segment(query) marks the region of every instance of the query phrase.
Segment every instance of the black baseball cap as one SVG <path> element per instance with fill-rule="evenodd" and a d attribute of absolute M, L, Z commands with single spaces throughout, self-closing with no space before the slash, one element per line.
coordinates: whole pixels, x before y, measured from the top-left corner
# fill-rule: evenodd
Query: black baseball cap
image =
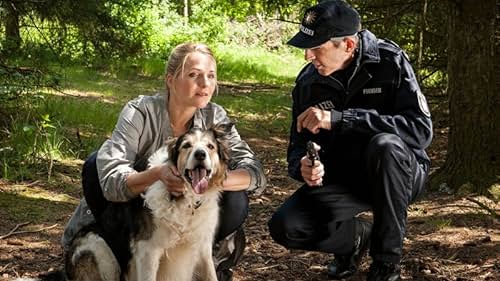
<path fill-rule="evenodd" d="M 301 23 L 299 32 L 286 43 L 299 48 L 312 48 L 321 45 L 331 38 L 338 37 L 348 36 L 356 34 L 359 30 L 361 25 L 361 20 L 357 11 L 344 1 L 340 0 L 335 0 L 331 1 L 324 1 L 312 7 L 308 8 L 305 12 L 304 17 Z"/>

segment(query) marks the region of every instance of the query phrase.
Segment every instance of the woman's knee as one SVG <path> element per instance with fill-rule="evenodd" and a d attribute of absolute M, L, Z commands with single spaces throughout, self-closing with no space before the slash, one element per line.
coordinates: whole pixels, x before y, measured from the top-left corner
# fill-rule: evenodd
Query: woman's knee
<path fill-rule="evenodd" d="M 82 170 L 82 183 L 83 193 L 89 208 L 97 219 L 107 206 L 108 202 L 104 197 L 100 184 L 98 175 L 97 171 L 96 160 L 97 152 L 93 152 L 87 159 L 84 164 Z"/>
<path fill-rule="evenodd" d="M 224 192 L 221 199 L 221 206 L 222 216 L 227 217 L 231 217 L 235 221 L 239 221 L 243 223 L 248 215 L 249 203 L 248 194 L 244 191 L 233 191 L 229 192 Z"/>
<path fill-rule="evenodd" d="M 249 201 L 247 193 L 244 191 L 233 191 L 229 192 L 223 192 L 220 205 L 219 224 L 218 232 L 216 236 L 216 242 L 224 238 L 238 229 L 243 224 L 246 219 L 248 215 Z"/>
<path fill-rule="evenodd" d="M 93 151 L 89 156 L 84 163 L 82 169 L 82 180 L 85 180 L 92 177 L 97 177 L 97 167 L 96 163 L 97 151 Z"/>

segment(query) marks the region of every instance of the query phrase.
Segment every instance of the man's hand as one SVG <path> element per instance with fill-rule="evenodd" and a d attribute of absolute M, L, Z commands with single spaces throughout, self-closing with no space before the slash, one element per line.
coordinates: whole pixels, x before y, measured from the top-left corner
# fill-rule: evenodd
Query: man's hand
<path fill-rule="evenodd" d="M 166 187 L 169 192 L 176 196 L 182 195 L 184 192 L 184 181 L 181 177 L 180 174 L 175 166 L 169 164 L 165 164 L 160 166 L 160 175 L 159 180 L 161 180 Z"/>
<path fill-rule="evenodd" d="M 322 186 L 322 179 L 325 173 L 324 171 L 324 167 L 319 158 L 312 161 L 308 154 L 300 160 L 301 166 L 301 174 L 305 182 L 310 186 Z M 314 143 L 314 148 L 317 152 L 320 148 L 320 146 Z"/>
<path fill-rule="evenodd" d="M 300 114 L 297 119 L 297 131 L 300 133 L 304 128 L 309 130 L 314 134 L 318 134 L 320 129 L 331 130 L 331 112 L 319 109 L 315 107 L 310 107 Z"/>

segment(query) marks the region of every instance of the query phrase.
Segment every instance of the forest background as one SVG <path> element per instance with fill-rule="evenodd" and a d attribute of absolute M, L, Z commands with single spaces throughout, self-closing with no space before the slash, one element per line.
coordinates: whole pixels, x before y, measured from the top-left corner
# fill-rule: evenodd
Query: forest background
<path fill-rule="evenodd" d="M 324 265 L 328 257 L 289 252 L 272 243 L 266 233 L 265 223 L 274 209 L 298 186 L 286 176 L 286 149 L 290 118 L 290 93 L 296 75 L 305 64 L 302 51 L 286 46 L 286 41 L 296 32 L 304 10 L 317 1 L 305 0 L 256 0 L 252 1 L 194 0 L 0 0 L 0 236 L 0 278 L 21 275 L 32 275 L 58 267 L 61 257 L 58 240 L 66 222 L 81 196 L 79 177 L 82 161 L 108 137 L 124 103 L 141 94 L 152 94 L 163 91 L 164 64 L 170 51 L 178 43 L 190 41 L 207 43 L 214 51 L 218 62 L 218 75 L 221 91 L 214 101 L 224 106 L 242 134 L 263 161 L 270 183 L 264 196 L 250 198 L 254 212 L 247 224 L 250 239 L 260 239 L 261 244 L 250 243 L 247 257 L 236 276 L 243 280 L 257 280 L 261 278 L 300 280 L 292 278 L 296 272 L 312 271 Z M 401 46 L 409 56 L 423 91 L 429 102 L 434 122 L 434 140 L 428 151 L 433 161 L 428 197 L 409 214 L 417 223 L 416 233 L 435 234 L 432 239 L 439 240 L 451 229 L 465 240 L 439 244 L 436 249 L 446 248 L 443 259 L 429 252 L 419 252 L 420 243 L 408 248 L 421 261 L 404 263 L 406 276 L 425 276 L 425 270 L 448 278 L 472 276 L 480 271 L 484 279 L 498 276 L 498 261 L 489 264 L 488 259 L 499 260 L 498 201 L 500 192 L 499 145 L 500 27 L 500 3 L 496 0 L 353 0 L 349 1 L 362 15 L 363 26 L 382 38 L 388 38 Z M 459 260 L 466 243 L 478 246 L 477 253 L 489 253 L 483 261 L 476 263 L 473 250 L 467 249 L 464 260 Z M 463 275 L 450 274 L 446 269 L 454 266 L 463 268 Z M 456 217 L 458 210 L 470 210 L 461 216 Z M 303 280 L 317 280 L 315 274 Z M 440 267 L 429 266 L 437 260 Z M 430 214 L 439 209 L 439 217 Z"/>

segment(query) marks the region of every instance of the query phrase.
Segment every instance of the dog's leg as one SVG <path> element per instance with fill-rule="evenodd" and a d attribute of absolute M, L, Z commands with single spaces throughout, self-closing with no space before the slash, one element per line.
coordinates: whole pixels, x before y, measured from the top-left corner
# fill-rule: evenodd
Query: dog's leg
<path fill-rule="evenodd" d="M 135 268 L 137 272 L 137 281 L 157 281 L 157 275 L 161 257 L 163 254 L 163 249 L 153 248 L 154 244 L 153 245 L 146 243 L 140 240 L 135 248 L 134 258 Z"/>
<path fill-rule="evenodd" d="M 91 232 L 80 238 L 75 240 L 70 250 L 66 255 L 66 273 L 71 280 L 82 281 L 120 281 L 120 267 L 113 253 L 105 241 L 97 234 Z"/>
<path fill-rule="evenodd" d="M 216 271 L 212 256 L 212 243 L 204 243 L 199 253 L 200 254 L 198 264 L 196 268 L 196 274 L 199 280 L 210 281 L 217 281 Z"/>
<path fill-rule="evenodd" d="M 192 281 L 194 274 L 194 270 L 197 258 L 197 253 L 198 249 L 192 245 L 179 245 L 174 248 L 168 250 L 168 256 L 163 257 L 158 273 L 158 277 L 157 281 Z"/>

